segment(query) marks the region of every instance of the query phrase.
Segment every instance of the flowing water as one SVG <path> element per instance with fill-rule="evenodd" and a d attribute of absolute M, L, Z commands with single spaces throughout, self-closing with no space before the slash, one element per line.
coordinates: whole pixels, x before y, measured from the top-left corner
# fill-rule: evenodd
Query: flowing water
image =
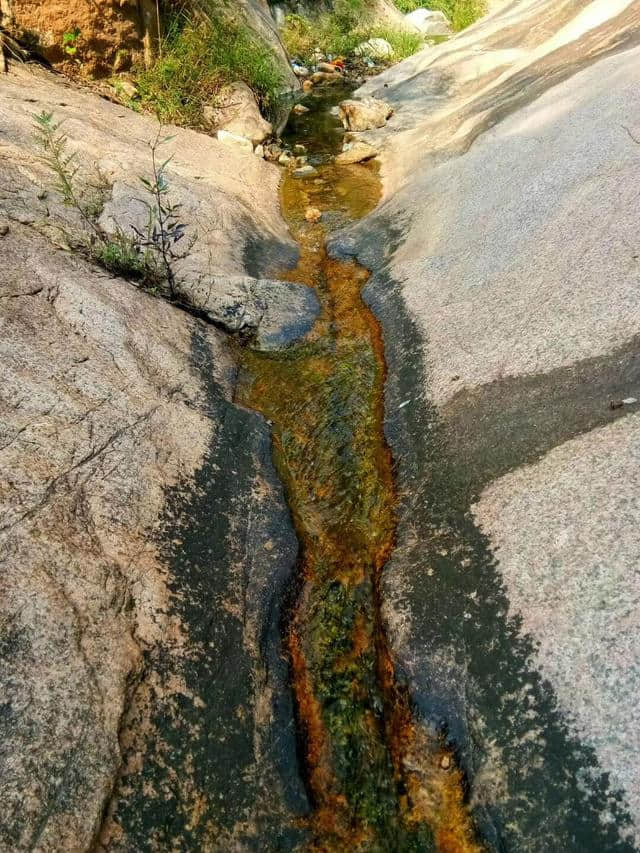
<path fill-rule="evenodd" d="M 264 354 L 243 350 L 244 377 L 239 402 L 260 412 L 273 424 L 274 456 L 284 483 L 302 550 L 283 632 L 295 702 L 301 764 L 314 812 L 309 822 L 314 850 L 477 851 L 465 800 L 463 780 L 450 753 L 436 736 L 429 736 L 414 720 L 406 692 L 397 684 L 381 618 L 380 579 L 395 539 L 393 460 L 384 439 L 384 349 L 379 325 L 359 295 L 370 273 L 355 263 L 332 260 L 325 251 L 327 233 L 369 213 L 380 200 L 380 182 L 377 163 L 338 167 L 330 156 L 340 150 L 343 134 L 330 108 L 347 94 L 331 88 L 306 99 L 311 112 L 291 119 L 285 141 L 305 144 L 317 174 L 301 179 L 286 172 L 281 189 L 283 212 L 301 251 L 296 269 L 278 272 L 280 277 L 316 288 L 323 312 L 306 340 L 282 352 Z M 305 212 L 312 206 L 324 214 L 317 224 L 306 222 Z"/>

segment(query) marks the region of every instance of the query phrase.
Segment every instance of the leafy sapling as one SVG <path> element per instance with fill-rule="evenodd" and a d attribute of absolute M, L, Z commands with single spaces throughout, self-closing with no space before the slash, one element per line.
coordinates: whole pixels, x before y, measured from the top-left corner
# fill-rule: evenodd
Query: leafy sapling
<path fill-rule="evenodd" d="M 63 122 L 56 122 L 53 113 L 44 111 L 34 116 L 35 124 L 35 138 L 41 149 L 41 160 L 50 170 L 54 176 L 55 180 L 54 188 L 61 196 L 65 205 L 72 207 L 78 212 L 84 225 L 92 232 L 92 236 L 99 241 L 105 240 L 103 234 L 85 201 L 80 195 L 76 186 L 76 178 L 79 168 L 77 164 L 75 153 L 68 153 L 68 139 L 66 135 L 61 129 Z"/>
<path fill-rule="evenodd" d="M 132 227 L 137 236 L 139 247 L 147 249 L 152 249 L 157 255 L 163 268 L 170 295 L 174 299 L 176 295 L 176 281 L 175 262 L 183 259 L 188 256 L 196 241 L 195 236 L 189 240 L 185 251 L 180 252 L 175 248 L 185 235 L 187 225 L 179 220 L 182 203 L 173 203 L 169 196 L 169 186 L 166 175 L 166 170 L 173 157 L 160 161 L 158 155 L 159 149 L 175 137 L 162 135 L 161 125 L 154 141 L 150 143 L 152 167 L 152 179 L 140 177 L 140 181 L 151 197 L 151 201 L 141 199 L 148 212 L 146 234 L 134 225 Z"/>

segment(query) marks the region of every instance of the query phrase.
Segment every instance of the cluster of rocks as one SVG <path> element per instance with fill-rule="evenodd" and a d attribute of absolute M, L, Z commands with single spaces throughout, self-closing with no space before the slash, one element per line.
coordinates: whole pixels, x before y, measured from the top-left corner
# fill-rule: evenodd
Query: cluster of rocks
<path fill-rule="evenodd" d="M 338 107 L 338 114 L 346 132 L 342 152 L 335 158 L 335 162 L 342 165 L 348 165 L 365 162 L 374 158 L 378 153 L 378 149 L 368 141 L 359 138 L 358 134 L 384 126 L 393 113 L 393 108 L 386 102 L 373 97 L 368 97 L 359 100 L 349 99 L 342 101 Z"/>

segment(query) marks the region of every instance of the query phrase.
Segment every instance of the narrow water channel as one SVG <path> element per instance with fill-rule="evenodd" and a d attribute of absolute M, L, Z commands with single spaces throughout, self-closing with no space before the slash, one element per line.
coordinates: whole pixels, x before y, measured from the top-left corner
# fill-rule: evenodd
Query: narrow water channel
<path fill-rule="evenodd" d="M 348 94 L 332 88 L 307 97 L 308 114 L 293 117 L 284 137 L 288 145 L 303 144 L 316 173 L 302 179 L 286 172 L 281 189 L 283 212 L 301 250 L 297 268 L 279 272 L 279 277 L 315 287 L 322 305 L 322 315 L 306 340 L 281 353 L 242 352 L 244 374 L 239 402 L 260 412 L 272 423 L 276 463 L 286 488 L 302 552 L 283 631 L 295 701 L 301 763 L 313 809 L 311 850 L 477 851 L 464 798 L 464 784 L 453 757 L 437 738 L 426 736 L 414 722 L 407 694 L 397 685 L 380 613 L 380 577 L 395 541 L 393 460 L 384 439 L 384 349 L 379 325 L 360 297 L 369 272 L 353 262 L 330 260 L 325 250 L 327 233 L 369 213 L 380 200 L 380 182 L 377 163 L 337 167 L 332 158 L 342 145 L 342 129 L 330 109 Z M 310 207 L 323 212 L 319 223 L 308 222 L 304 215 Z"/>

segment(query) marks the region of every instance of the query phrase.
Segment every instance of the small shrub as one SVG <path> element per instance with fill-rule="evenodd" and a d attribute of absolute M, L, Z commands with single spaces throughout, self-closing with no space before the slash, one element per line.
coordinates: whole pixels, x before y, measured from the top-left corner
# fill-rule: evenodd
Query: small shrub
<path fill-rule="evenodd" d="M 62 48 L 65 54 L 70 57 L 76 57 L 78 50 L 78 42 L 81 35 L 81 31 L 77 26 L 73 30 L 65 32 L 62 37 Z"/>
<path fill-rule="evenodd" d="M 114 235 L 105 236 L 105 240 L 94 247 L 92 254 L 96 261 L 115 276 L 144 281 L 148 283 L 160 278 L 156 261 L 151 252 L 141 252 L 139 247 L 134 240 L 118 229 Z"/>

